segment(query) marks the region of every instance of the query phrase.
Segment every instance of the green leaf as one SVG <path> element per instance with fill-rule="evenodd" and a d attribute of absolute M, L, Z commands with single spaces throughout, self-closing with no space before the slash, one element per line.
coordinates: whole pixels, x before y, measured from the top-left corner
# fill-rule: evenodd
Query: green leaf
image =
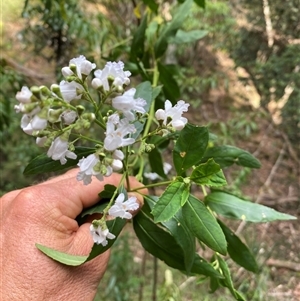
<path fill-rule="evenodd" d="M 205 8 L 205 0 L 194 0 L 195 3 L 200 7 Z"/>
<path fill-rule="evenodd" d="M 165 95 L 165 97 L 171 101 L 174 104 L 176 100 L 180 99 L 180 89 L 178 85 L 176 80 L 174 78 L 174 72 L 171 70 L 170 65 L 164 65 L 159 62 L 157 62 L 157 64 L 159 72 L 159 79 L 160 81 L 163 85 L 163 91 Z"/>
<path fill-rule="evenodd" d="M 147 103 L 145 107 L 144 107 L 147 113 L 149 111 L 151 104 L 153 100 L 152 87 L 150 82 L 148 81 L 144 81 L 146 82 L 143 82 L 136 87 L 136 92 L 134 96 L 135 100 L 137 98 L 143 98 Z M 131 138 L 137 139 L 137 138 L 143 130 L 144 126 L 144 122 L 136 121 L 135 120 L 134 125 L 136 130 L 134 134 L 132 134 Z M 143 121 L 147 120 L 145 119 L 147 118 L 143 118 Z"/>
<path fill-rule="evenodd" d="M 114 195 L 115 191 L 118 188 L 115 186 L 110 184 L 106 184 L 104 187 L 104 188 L 99 194 L 100 199 L 112 199 L 110 198 Z"/>
<path fill-rule="evenodd" d="M 192 30 L 187 32 L 179 29 L 176 34 L 175 37 L 171 37 L 168 42 L 174 44 L 178 44 L 189 43 L 194 42 L 200 39 L 201 39 L 208 34 L 208 31 L 204 30 Z"/>
<path fill-rule="evenodd" d="M 195 182 L 198 185 L 205 185 L 209 186 L 218 187 L 223 186 L 227 184 L 225 177 L 220 167 L 217 163 L 215 163 L 213 159 L 209 159 L 207 162 L 199 165 L 194 169 L 190 177 L 191 181 Z"/>
<path fill-rule="evenodd" d="M 193 125 L 188 123 L 183 129 L 180 133 L 179 137 L 174 147 L 173 154 L 173 159 L 174 165 L 178 175 L 180 175 L 186 171 L 189 168 L 199 163 L 205 151 L 208 144 L 209 135 L 206 127 L 201 127 Z"/>
<path fill-rule="evenodd" d="M 219 279 L 213 278 L 211 278 L 210 281 L 210 293 L 213 293 L 221 286 L 220 283 Z"/>
<path fill-rule="evenodd" d="M 152 100 L 155 100 L 158 95 L 159 95 L 161 91 L 163 86 L 161 85 L 154 87 L 152 91 Z"/>
<path fill-rule="evenodd" d="M 154 220 L 156 223 L 168 220 L 175 215 L 177 211 L 181 208 L 181 203 L 185 201 L 181 198 L 186 195 L 184 191 L 189 190 L 189 186 L 180 179 L 177 179 L 169 185 L 160 197 L 153 209 L 151 213 L 153 214 Z"/>
<path fill-rule="evenodd" d="M 138 214 L 134 217 L 133 222 L 134 229 L 137 236 L 145 250 L 154 256 L 165 262 L 169 266 L 178 270 L 185 271 L 184 256 L 183 251 L 181 248 L 172 236 L 172 235 L 156 224 L 150 219 L 144 211 L 144 206 Z M 193 265 L 191 269 L 191 273 L 199 274 L 208 276 L 216 278 L 223 278 L 208 262 L 203 259 L 196 253 L 194 255 L 194 261 Z"/>
<path fill-rule="evenodd" d="M 219 266 L 225 279 L 220 280 L 220 283 L 224 286 L 228 288 L 236 300 L 241 301 L 246 301 L 243 296 L 239 293 L 238 293 L 234 287 L 231 276 L 230 271 L 227 264 L 223 258 L 220 255 L 216 254 L 218 262 L 219 262 Z"/>
<path fill-rule="evenodd" d="M 182 213 L 185 221 L 191 232 L 201 241 L 209 247 L 215 251 L 225 255 L 227 250 L 227 243 L 225 237 L 221 228 L 217 222 L 215 218 L 209 211 L 204 204 L 194 196 L 190 195 L 188 200 L 182 208 Z"/>
<path fill-rule="evenodd" d="M 147 104 L 144 108 L 145 108 L 146 112 L 148 112 L 150 108 L 151 104 L 153 100 L 152 93 L 152 87 L 150 82 L 148 81 L 144 81 L 146 82 L 143 82 L 136 87 L 136 91 L 134 96 L 135 100 L 137 98 L 144 98 L 142 99 L 146 100 Z"/>
<path fill-rule="evenodd" d="M 62 252 L 58 251 L 40 244 L 36 244 L 36 247 L 46 255 L 51 258 L 55 260 L 66 265 L 73 266 L 78 266 L 84 263 L 88 257 L 89 256 L 80 256 L 72 255 Z"/>
<path fill-rule="evenodd" d="M 288 214 L 281 213 L 271 208 L 258 204 L 246 201 L 239 198 L 233 195 L 223 192 L 216 191 L 218 192 L 213 192 L 206 196 L 205 199 L 206 204 L 214 211 L 219 214 L 225 217 L 233 219 L 245 220 L 245 221 L 258 223 L 261 222 L 268 222 L 278 220 L 293 220 L 297 219 L 297 218 Z"/>
<path fill-rule="evenodd" d="M 221 168 L 227 167 L 232 165 L 235 164 L 246 167 L 253 168 L 260 168 L 261 166 L 260 162 L 256 159 L 253 155 L 246 151 L 236 147 L 227 145 L 222 145 L 224 146 L 218 146 L 210 148 L 207 149 L 205 154 L 202 160 L 204 162 L 208 160 L 209 158 L 213 158 L 215 162 L 219 164 Z"/>
<path fill-rule="evenodd" d="M 145 4 L 155 13 L 157 13 L 157 12 L 159 5 L 153 0 L 142 0 L 144 3 Z"/>
<path fill-rule="evenodd" d="M 157 58 L 161 57 L 165 52 L 167 48 L 168 44 L 168 40 L 170 36 L 175 35 L 177 30 L 180 28 L 184 21 L 188 16 L 191 8 L 192 6 L 193 0 L 186 0 L 179 8 L 175 14 L 172 19 L 172 21 L 165 25 L 164 25 L 163 29 L 160 34 L 158 39 L 154 46 L 155 56 Z"/>
<path fill-rule="evenodd" d="M 137 30 L 133 36 L 133 38 L 131 46 L 130 59 L 132 61 L 136 61 L 138 57 L 139 58 L 141 59 L 143 57 L 144 51 L 144 47 L 145 33 L 147 26 L 147 20 L 148 14 L 146 13 L 143 18 Z"/>
<path fill-rule="evenodd" d="M 181 248 L 183 252 L 185 266 L 185 270 L 189 273 L 192 267 L 194 262 L 195 246 L 195 239 L 189 230 L 186 224 L 182 215 L 182 211 L 180 209 L 173 218 L 169 220 L 161 223 L 170 232 L 177 243 Z M 147 216 L 151 216 L 150 211 L 154 206 L 158 199 L 158 197 L 152 196 L 145 196 L 144 198 L 147 203 L 149 207 L 149 214 L 147 211 Z M 145 213 L 148 207 L 144 205 L 143 209 Z"/>
<path fill-rule="evenodd" d="M 103 211 L 106 207 L 108 203 L 107 200 L 106 202 L 102 202 L 98 203 L 95 205 L 83 211 L 80 216 L 82 217 L 86 217 L 85 216 L 99 213 L 103 213 Z"/>
<path fill-rule="evenodd" d="M 75 147 L 75 152 L 77 156 L 78 157 L 74 160 L 72 159 L 68 159 L 66 164 L 62 165 L 61 165 L 60 161 L 55 161 L 50 158 L 45 154 L 42 154 L 33 159 L 26 167 L 24 171 L 24 175 L 28 175 L 43 174 L 41 173 L 60 171 L 77 165 L 77 164 L 81 158 L 89 155 L 95 152 L 95 148 L 81 147 Z"/>
<path fill-rule="evenodd" d="M 228 243 L 227 250 L 232 260 L 234 261 L 241 266 L 250 271 L 256 273 L 258 272 L 259 268 L 255 259 L 255 258 L 246 245 L 241 241 L 239 237 L 234 234 L 226 225 L 219 220 L 218 221 L 218 222 L 222 229 Z"/>
<path fill-rule="evenodd" d="M 40 244 L 36 244 L 36 247 L 46 255 L 51 258 L 63 264 L 71 266 L 78 266 L 90 260 L 103 253 L 107 250 L 113 245 L 116 240 L 116 238 L 112 240 L 108 240 L 108 244 L 104 247 L 102 245 L 98 245 L 94 244 L 93 248 L 88 256 L 80 256 L 64 253 L 45 246 Z M 112 233 L 117 237 L 120 233 L 126 223 L 126 219 L 117 218 L 106 223 L 109 230 Z"/>
<path fill-rule="evenodd" d="M 151 171 L 157 173 L 160 177 L 165 178 L 166 178 L 165 172 L 164 172 L 162 156 L 160 152 L 157 148 L 154 148 L 149 154 L 148 152 L 149 162 L 151 167 Z"/>

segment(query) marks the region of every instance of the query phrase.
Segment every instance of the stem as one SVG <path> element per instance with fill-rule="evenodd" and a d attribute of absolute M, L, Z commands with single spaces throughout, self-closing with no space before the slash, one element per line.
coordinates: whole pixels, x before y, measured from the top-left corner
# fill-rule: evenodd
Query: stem
<path fill-rule="evenodd" d="M 201 186 L 204 196 L 208 196 L 207 195 L 206 187 L 203 185 L 201 185 Z"/>
<path fill-rule="evenodd" d="M 101 220 L 105 220 L 107 214 L 109 210 L 112 205 L 113 201 L 114 201 L 120 187 L 123 183 L 127 174 L 128 173 L 124 172 L 116 190 L 115 191 L 108 204 L 103 211 L 103 215 L 101 219 Z"/>
<path fill-rule="evenodd" d="M 96 120 L 94 121 L 104 129 L 106 129 L 106 127 L 103 118 L 100 108 L 100 105 L 97 105 L 97 104 L 94 100 L 90 93 L 86 84 L 83 84 L 83 85 L 85 92 L 85 96 L 86 96 L 88 101 L 92 103 L 94 107 L 96 115 Z"/>
<path fill-rule="evenodd" d="M 128 171 L 128 162 L 129 150 L 129 146 L 127 146 L 126 149 L 125 158 L 123 166 L 124 172 L 126 174 L 126 178 L 127 190 L 130 191 L 130 183 Z"/>
<path fill-rule="evenodd" d="M 153 101 L 150 108 L 149 114 L 143 135 L 143 139 L 142 137 L 143 141 L 148 134 L 150 130 L 150 129 L 153 119 L 154 116 L 155 102 Z M 155 63 L 154 69 L 153 80 L 152 87 L 156 87 L 158 83 L 159 73 L 155 58 L 154 59 L 154 65 Z"/>
<path fill-rule="evenodd" d="M 170 180 L 168 181 L 167 181 L 156 183 L 145 185 L 141 187 L 133 188 L 135 189 L 130 190 L 130 192 L 134 192 L 145 188 L 150 188 L 157 187 L 161 186 L 168 185 L 173 182 Z"/>
<path fill-rule="evenodd" d="M 145 126 L 143 135 L 141 140 L 145 140 L 147 138 L 150 131 L 150 128 L 153 120 L 155 107 L 155 101 L 152 101 L 149 112 L 149 116 L 148 118 Z M 152 87 L 156 87 L 158 83 L 159 73 L 156 61 L 154 56 L 154 71 L 153 78 Z M 140 178 L 141 180 L 144 167 L 144 162 L 142 159 L 143 164 L 141 164 L 139 168 L 138 175 Z"/>
<path fill-rule="evenodd" d="M 97 119 L 94 120 L 95 123 L 99 125 L 99 126 L 105 130 L 106 128 L 105 123 L 104 125 L 103 120 L 101 113 L 100 114 L 101 117 L 100 117 L 102 120 L 101 121 Z"/>
<path fill-rule="evenodd" d="M 80 139 L 84 139 L 84 140 L 92 142 L 97 144 L 101 144 L 99 145 L 103 144 L 103 142 L 96 140 L 86 136 L 82 136 L 81 134 L 73 133 L 71 134 L 73 135 L 80 138 Z"/>

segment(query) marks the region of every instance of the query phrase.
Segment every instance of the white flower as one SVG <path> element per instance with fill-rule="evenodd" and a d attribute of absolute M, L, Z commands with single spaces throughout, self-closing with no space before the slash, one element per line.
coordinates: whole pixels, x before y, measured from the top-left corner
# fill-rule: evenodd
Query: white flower
<path fill-rule="evenodd" d="M 30 103 L 31 101 L 32 92 L 31 92 L 27 86 L 23 86 L 21 90 L 22 91 L 17 92 L 16 97 L 16 98 L 19 102 L 23 104 Z"/>
<path fill-rule="evenodd" d="M 109 91 L 110 89 L 109 83 L 108 79 L 112 80 L 114 85 L 122 88 L 123 85 L 127 85 L 130 83 L 129 76 L 132 74 L 128 71 L 124 71 L 124 63 L 120 61 L 118 63 L 114 62 L 107 62 L 103 70 L 99 69 L 95 71 L 95 78 L 92 82 L 92 86 L 98 88 L 102 85 L 105 91 Z M 100 79 L 101 81 L 97 80 Z"/>
<path fill-rule="evenodd" d="M 124 218 L 128 219 L 132 218 L 132 214 L 129 212 L 127 211 L 135 210 L 139 208 L 139 205 L 136 197 L 131 197 L 126 201 L 124 203 L 125 197 L 125 196 L 122 192 L 117 198 L 114 205 L 110 208 L 108 212 L 111 216 Z"/>
<path fill-rule="evenodd" d="M 25 133 L 29 134 L 27 135 L 32 135 L 34 131 L 37 131 L 45 129 L 47 126 L 47 119 L 40 118 L 38 115 L 36 115 L 32 118 L 30 115 L 24 114 L 21 120 L 21 127 Z"/>
<path fill-rule="evenodd" d="M 61 118 L 64 124 L 69 125 L 73 123 L 76 119 L 77 117 L 77 113 L 75 111 L 69 110 L 64 111 L 61 115 Z"/>
<path fill-rule="evenodd" d="M 175 106 L 173 108 L 170 101 L 166 99 L 165 104 L 165 110 L 160 109 L 156 111 L 155 116 L 157 120 L 162 121 L 165 126 L 170 125 L 177 130 L 179 130 L 183 129 L 187 122 L 187 118 L 183 117 L 182 116 L 183 113 L 188 111 L 189 104 L 185 103 L 183 100 L 179 100 Z"/>
<path fill-rule="evenodd" d="M 114 234 L 110 233 L 108 229 L 103 226 L 99 225 L 96 229 L 93 224 L 91 224 L 90 229 L 91 234 L 94 242 L 95 243 L 99 245 L 100 243 L 102 246 L 106 246 L 108 243 L 107 239 L 114 239 L 116 236 Z"/>
<path fill-rule="evenodd" d="M 116 109 L 122 112 L 128 120 L 133 121 L 135 118 L 134 113 L 133 115 L 132 111 L 141 113 L 145 113 L 146 112 L 144 108 L 144 107 L 147 103 L 145 99 L 139 98 L 135 99 L 134 97 L 136 90 L 137 89 L 132 88 L 124 93 L 123 95 L 119 96 L 116 97 L 112 99 L 112 106 Z"/>
<path fill-rule="evenodd" d="M 152 181 L 157 180 L 162 178 L 157 174 L 158 173 L 153 172 L 145 172 L 144 175 L 144 177 Z"/>
<path fill-rule="evenodd" d="M 104 140 L 104 148 L 109 151 L 113 151 L 120 147 L 127 146 L 133 144 L 136 140 L 132 138 L 123 138 L 132 132 L 133 134 L 136 130 L 133 124 L 129 124 L 129 120 L 125 118 L 120 120 L 118 115 L 116 114 L 112 114 L 114 115 L 109 116 L 107 124 L 106 132 L 106 136 Z"/>
<path fill-rule="evenodd" d="M 161 178 L 157 173 L 153 172 L 147 172 L 149 173 L 144 173 L 144 176 L 148 179 L 153 181 L 158 179 L 162 179 Z M 163 169 L 166 176 L 170 171 L 172 169 L 172 165 L 166 162 L 163 163 Z"/>
<path fill-rule="evenodd" d="M 73 81 L 72 82 L 62 81 L 61 80 L 59 87 L 60 85 L 60 90 L 64 100 L 69 103 L 71 101 L 75 99 L 80 99 L 81 97 L 81 95 L 84 89 L 81 85 Z"/>
<path fill-rule="evenodd" d="M 85 56 L 81 55 L 79 57 L 71 59 L 69 63 L 69 66 L 73 64 L 76 66 L 76 71 L 77 75 L 81 80 L 82 78 L 82 74 L 86 76 L 88 76 L 92 70 L 96 68 L 96 64 L 92 63 L 85 58 Z M 62 68 L 62 73 L 65 78 L 74 74 L 70 67 L 66 67 Z"/>
<path fill-rule="evenodd" d="M 97 172 L 94 168 L 98 163 L 99 166 L 100 161 L 98 155 L 94 154 L 92 154 L 88 156 L 88 157 L 80 159 L 80 160 L 77 165 L 80 167 L 80 171 L 77 175 L 77 180 L 79 181 L 83 181 L 84 185 L 86 185 L 90 184 L 92 180 L 92 176 L 95 176 L 98 180 L 102 181 L 104 176 L 100 173 L 99 169 Z"/>
<path fill-rule="evenodd" d="M 172 169 L 172 165 L 167 162 L 164 162 L 163 165 L 163 169 L 166 176 L 170 171 Z"/>
<path fill-rule="evenodd" d="M 44 147 L 45 144 L 48 138 L 46 136 L 44 137 L 37 137 L 36 140 L 36 144 L 40 147 Z"/>
<path fill-rule="evenodd" d="M 54 160 L 60 160 L 60 162 L 63 166 L 67 161 L 67 159 L 65 158 L 76 159 L 77 157 L 78 156 L 74 153 L 68 150 L 68 141 L 61 138 L 62 137 L 57 137 L 52 143 L 47 153 L 48 157 L 50 157 Z"/>

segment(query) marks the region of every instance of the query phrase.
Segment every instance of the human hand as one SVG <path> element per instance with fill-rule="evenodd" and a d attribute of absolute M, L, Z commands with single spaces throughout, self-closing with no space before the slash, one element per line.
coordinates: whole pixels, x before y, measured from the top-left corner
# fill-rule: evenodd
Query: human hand
<path fill-rule="evenodd" d="M 121 177 L 118 173 L 105 178 L 102 182 L 94 180 L 90 185 L 86 186 L 76 180 L 78 170 L 74 169 L 62 175 L 37 185 L 8 193 L 1 198 L 1 226 L 0 230 L 1 240 L 1 270 L 2 274 L 0 296 L 3 301 L 14 300 L 93 300 L 100 280 L 105 272 L 109 257 L 109 250 L 102 254 L 91 261 L 77 267 L 65 266 L 47 257 L 36 248 L 35 243 L 39 243 L 60 251 L 75 255 L 88 255 L 93 245 L 92 237 L 89 230 L 90 222 L 84 223 L 80 227 L 75 219 L 84 209 L 96 204 L 99 200 L 98 193 L 103 190 L 106 184 L 118 185 Z M 133 189 L 142 185 L 134 178 L 130 178 L 130 184 Z M 141 206 L 143 202 L 142 195 L 135 194 Z"/>

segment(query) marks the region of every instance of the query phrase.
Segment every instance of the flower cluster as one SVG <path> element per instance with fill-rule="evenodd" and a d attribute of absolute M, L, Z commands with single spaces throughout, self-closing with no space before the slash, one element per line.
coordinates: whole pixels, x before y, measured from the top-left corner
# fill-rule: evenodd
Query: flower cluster
<path fill-rule="evenodd" d="M 137 202 L 137 197 L 131 197 L 125 201 L 125 196 L 122 192 L 117 198 L 114 205 L 110 207 L 108 212 L 110 216 L 114 217 L 118 217 L 127 219 L 131 219 L 132 215 L 129 211 L 137 210 L 139 206 Z M 109 232 L 106 225 L 103 221 L 95 221 L 90 227 L 90 231 L 92 235 L 94 243 L 99 244 L 106 246 L 108 243 L 107 239 L 114 239 L 115 235 Z"/>
<path fill-rule="evenodd" d="M 107 62 L 103 69 L 96 69 L 96 64 L 91 62 L 82 55 L 76 58 L 71 59 L 68 66 L 62 68 L 62 74 L 64 78 L 59 84 L 53 84 L 49 89 L 45 86 L 24 87 L 17 93 L 16 98 L 19 102 L 15 107 L 16 112 L 22 113 L 21 126 L 24 132 L 35 137 L 37 146 L 48 148 L 47 156 L 53 160 L 58 161 L 63 165 L 69 160 L 76 160 L 79 170 L 76 179 L 86 185 L 92 182 L 93 177 L 101 181 L 116 171 L 124 171 L 128 177 L 129 165 L 133 166 L 144 152 L 150 152 L 155 146 L 147 143 L 147 137 L 154 135 L 164 135 L 170 132 L 183 129 L 187 122 L 186 118 L 181 116 L 188 110 L 189 105 L 180 99 L 173 107 L 170 101 L 166 100 L 164 109 L 158 109 L 152 117 L 147 120 L 147 109 L 152 105 L 144 99 L 136 96 L 137 92 L 135 88 L 125 90 L 130 83 L 130 72 L 124 70 L 124 62 Z M 114 204 L 110 204 L 107 210 L 108 214 L 114 217 L 129 218 L 133 217 L 129 211 L 136 210 L 138 206 L 136 199 L 132 197 L 125 201 L 125 195 L 120 193 Z M 96 223 L 91 226 L 91 232 L 95 243 L 106 245 L 108 239 L 113 239 L 114 235 L 107 229 L 104 216 L 100 223 Z M 78 157 L 77 147 L 80 141 L 85 141 L 94 144 L 92 151 L 86 156 Z M 148 123 L 146 134 L 144 131 L 141 138 L 137 137 L 142 132 L 141 125 L 152 121 L 154 116 L 156 120 L 156 128 L 151 128 Z M 151 180 L 159 179 L 158 175 L 153 173 L 143 174 Z M 165 164 L 165 175 L 169 172 L 170 166 Z M 93 132 L 97 137 L 89 137 L 88 132 Z M 94 77 L 89 83 L 89 76 L 92 72 Z M 133 148 L 137 144 L 137 153 Z M 94 90 L 89 90 L 90 85 Z"/>

